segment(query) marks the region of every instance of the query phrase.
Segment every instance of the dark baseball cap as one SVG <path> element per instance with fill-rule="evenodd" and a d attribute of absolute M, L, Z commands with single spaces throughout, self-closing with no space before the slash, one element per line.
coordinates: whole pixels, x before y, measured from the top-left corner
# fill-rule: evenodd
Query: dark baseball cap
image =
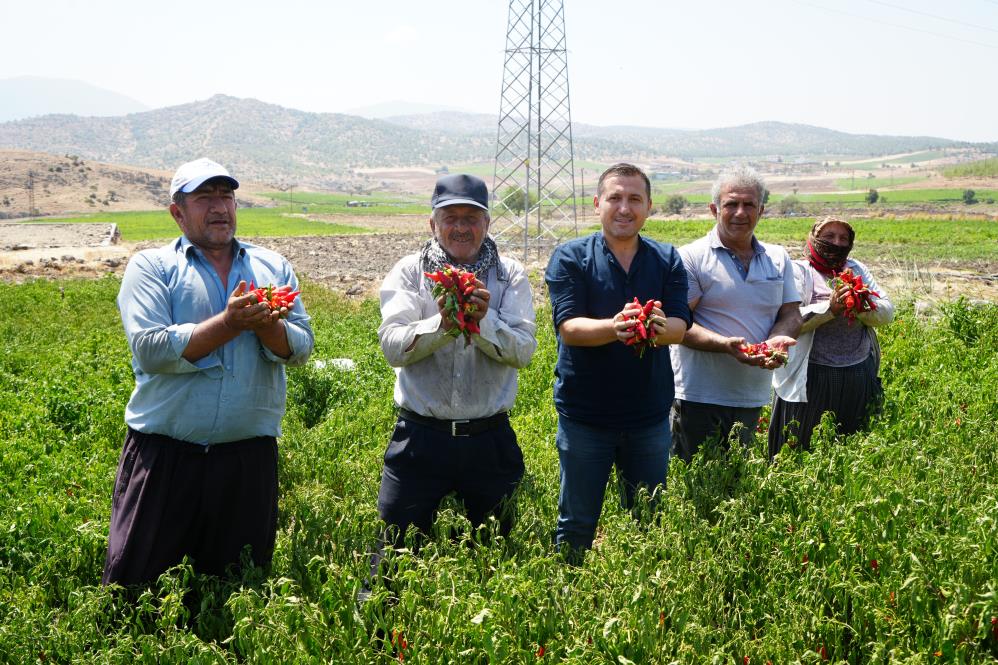
<path fill-rule="evenodd" d="M 431 201 L 432 209 L 453 205 L 472 205 L 488 211 L 488 190 L 484 181 L 474 176 L 463 174 L 441 176 L 437 181 Z"/>

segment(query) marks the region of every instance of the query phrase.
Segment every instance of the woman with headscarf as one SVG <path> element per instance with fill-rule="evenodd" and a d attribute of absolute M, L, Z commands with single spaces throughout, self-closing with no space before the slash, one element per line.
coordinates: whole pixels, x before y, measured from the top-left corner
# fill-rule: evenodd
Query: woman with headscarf
<path fill-rule="evenodd" d="M 894 307 L 865 265 L 849 257 L 856 234 L 848 221 L 834 217 L 825 217 L 816 221 L 808 236 L 803 260 L 794 260 L 795 279 L 802 299 L 801 312 L 804 323 L 787 365 L 775 371 L 773 381 L 775 393 L 769 429 L 769 452 L 771 459 L 787 441 L 794 441 L 805 449 L 809 448 L 812 431 L 827 410 L 834 414 L 837 430 L 843 434 L 851 434 L 864 428 L 883 395 L 879 378 L 880 350 L 874 329 L 893 320 Z M 849 286 L 841 283 L 836 287 L 834 277 L 847 269 L 863 278 L 863 283 L 879 295 L 871 296 L 875 309 L 857 314 L 854 321 L 846 315 L 846 299 L 851 295 Z"/>

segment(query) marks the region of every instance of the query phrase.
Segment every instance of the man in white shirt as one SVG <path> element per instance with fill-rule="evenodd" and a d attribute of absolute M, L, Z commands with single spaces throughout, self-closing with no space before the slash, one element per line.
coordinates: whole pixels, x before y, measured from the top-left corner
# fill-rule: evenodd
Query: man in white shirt
<path fill-rule="evenodd" d="M 386 276 L 380 291 L 382 322 L 378 332 L 382 352 L 397 374 L 393 399 L 399 408 L 398 420 L 385 455 L 378 501 L 379 515 L 391 527 L 398 528 L 393 540 L 398 544 L 411 524 L 424 534 L 429 532 L 440 501 L 453 491 L 464 504 L 470 522 L 477 527 L 494 514 L 504 535 L 512 528 L 512 506 L 509 501 L 524 472 L 522 455 L 507 415 L 517 396 L 517 370 L 528 365 L 537 345 L 531 290 L 524 267 L 514 259 L 499 256 L 495 243 L 489 236 L 488 192 L 484 181 L 470 175 L 449 175 L 438 179 L 432 199 L 431 238 L 419 253 L 403 257 Z M 445 309 L 445 298 L 432 296 L 434 283 L 423 273 L 439 271 L 447 263 L 475 273 L 477 280 L 470 300 L 477 308 L 466 316 L 477 322 L 480 332 L 472 333 L 467 344 Z"/>
<path fill-rule="evenodd" d="M 772 373 L 780 361 L 762 354 L 750 355 L 745 352 L 746 345 L 762 342 L 783 351 L 794 345 L 801 325 L 800 298 L 796 288 L 791 259 L 782 246 L 759 242 L 754 233 L 763 212 L 765 184 L 755 171 L 744 167 L 722 174 L 713 187 L 710 209 L 717 222 L 706 236 L 679 249 L 687 272 L 689 305 L 693 322 L 680 345 L 671 346 L 675 383 L 675 397 L 670 416 L 675 455 L 688 463 L 706 439 L 719 437 L 724 446 L 733 428 L 740 422 L 739 436 L 743 444 L 749 444 L 762 406 L 769 402 Z"/>

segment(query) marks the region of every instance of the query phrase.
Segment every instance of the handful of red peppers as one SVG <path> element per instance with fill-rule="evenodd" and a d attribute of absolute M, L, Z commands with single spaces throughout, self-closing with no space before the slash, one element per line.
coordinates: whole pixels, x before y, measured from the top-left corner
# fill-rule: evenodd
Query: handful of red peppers
<path fill-rule="evenodd" d="M 279 311 L 282 319 L 287 318 L 287 311 L 280 311 L 283 309 L 290 310 L 296 297 L 300 294 L 300 291 L 291 291 L 291 287 L 287 285 L 275 288 L 272 284 L 265 287 L 255 288 L 254 283 L 251 281 L 248 292 L 256 296 L 258 302 L 268 304 L 271 311 Z"/>
<path fill-rule="evenodd" d="M 640 359 L 647 347 L 656 348 L 655 336 L 652 330 L 652 324 L 649 320 L 655 307 L 662 304 L 652 299 L 642 305 L 636 296 L 631 303 L 641 308 L 636 313 L 631 315 L 628 321 L 629 325 L 628 329 L 633 331 L 634 335 L 625 341 L 625 345 L 632 346 Z"/>
<path fill-rule="evenodd" d="M 878 309 L 873 297 L 879 297 L 879 293 L 873 291 L 864 283 L 861 275 L 854 274 L 851 268 L 834 275 L 830 286 L 834 290 L 844 284 L 848 285 L 849 291 L 844 299 L 845 308 L 844 315 L 848 320 L 848 325 L 852 325 L 859 313 L 871 311 Z"/>
<path fill-rule="evenodd" d="M 473 272 L 465 271 L 447 263 L 443 269 L 432 273 L 426 271 L 423 275 L 435 283 L 432 292 L 434 299 L 444 295 L 445 301 L 444 313 L 456 326 L 450 330 L 453 335 L 463 334 L 466 344 L 470 343 L 472 334 L 480 334 L 479 322 L 467 315 L 478 310 L 476 304 L 470 302 L 471 295 L 477 287 L 477 278 Z"/>
<path fill-rule="evenodd" d="M 752 356 L 762 355 L 769 359 L 775 360 L 780 366 L 785 365 L 789 358 L 789 355 L 787 351 L 777 346 L 769 346 L 767 342 L 761 342 L 748 345 L 743 345 L 740 350 L 747 355 Z"/>

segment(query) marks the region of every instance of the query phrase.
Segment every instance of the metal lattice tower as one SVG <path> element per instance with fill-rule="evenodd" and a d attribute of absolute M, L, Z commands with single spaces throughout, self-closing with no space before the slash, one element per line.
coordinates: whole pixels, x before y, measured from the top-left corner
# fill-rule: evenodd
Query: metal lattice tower
<path fill-rule="evenodd" d="M 563 0 L 510 0 L 492 196 L 491 231 L 496 240 L 510 249 L 521 248 L 524 261 L 532 257 L 545 260 L 551 248 L 560 241 L 577 235 L 577 223 L 572 134 Z"/>

